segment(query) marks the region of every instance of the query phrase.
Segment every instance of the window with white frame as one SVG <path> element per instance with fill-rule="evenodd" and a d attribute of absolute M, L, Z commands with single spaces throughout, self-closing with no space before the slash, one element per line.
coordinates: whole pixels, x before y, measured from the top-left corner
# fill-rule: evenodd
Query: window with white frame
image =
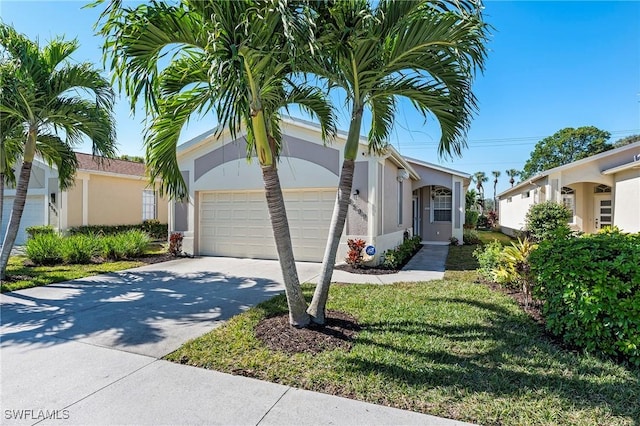
<path fill-rule="evenodd" d="M 142 203 L 142 220 L 148 220 L 157 219 L 157 211 L 156 194 L 154 190 L 143 190 Z"/>
<path fill-rule="evenodd" d="M 398 225 L 402 225 L 403 221 L 403 181 L 401 180 L 399 181 L 398 182 Z"/>
<path fill-rule="evenodd" d="M 432 190 L 433 212 L 433 221 L 438 222 L 451 222 L 452 218 L 452 193 L 450 189 L 443 187 L 436 187 Z"/>
<path fill-rule="evenodd" d="M 574 223 L 575 221 L 576 210 L 575 199 L 575 190 L 569 187 L 562 187 L 561 192 L 562 199 L 562 203 L 566 208 L 572 212 L 572 216 L 569 220 L 569 223 Z"/>
<path fill-rule="evenodd" d="M 601 185 L 597 185 L 594 189 L 594 193 L 598 194 L 601 193 L 610 193 L 612 192 L 612 188 L 609 186 L 602 184 Z"/>
<path fill-rule="evenodd" d="M 526 191 L 521 194 L 522 199 L 523 198 L 529 198 L 531 194 L 530 195 L 530 191 Z"/>

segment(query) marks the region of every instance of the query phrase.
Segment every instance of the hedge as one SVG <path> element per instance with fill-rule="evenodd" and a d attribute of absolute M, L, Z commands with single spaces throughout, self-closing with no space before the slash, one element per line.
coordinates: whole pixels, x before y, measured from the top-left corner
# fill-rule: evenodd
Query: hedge
<path fill-rule="evenodd" d="M 162 224 L 156 220 L 149 220 L 141 223 L 142 224 L 128 225 L 94 225 L 74 227 L 68 229 L 68 233 L 71 235 L 81 234 L 90 235 L 113 235 L 132 230 L 139 230 L 145 232 L 153 239 L 167 241 L 168 239 L 168 224 Z"/>
<path fill-rule="evenodd" d="M 626 359 L 640 366 L 640 234 L 625 234 L 614 230 L 608 232 L 574 238 L 560 238 L 543 241 L 530 257 L 532 272 L 537 275 L 537 286 L 534 291 L 539 299 L 543 301 L 543 311 L 547 329 L 567 342 L 591 352 L 597 352 Z"/>

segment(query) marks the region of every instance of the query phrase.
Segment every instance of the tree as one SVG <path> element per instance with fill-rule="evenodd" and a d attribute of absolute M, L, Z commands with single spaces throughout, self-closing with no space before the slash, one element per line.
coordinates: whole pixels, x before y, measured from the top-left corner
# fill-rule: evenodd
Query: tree
<path fill-rule="evenodd" d="M 632 135 L 620 139 L 616 141 L 613 145 L 614 148 L 617 148 L 640 141 L 640 135 Z"/>
<path fill-rule="evenodd" d="M 220 124 L 218 135 L 227 127 L 234 139 L 242 127 L 246 130 L 248 160 L 256 152 L 263 177 L 266 198 L 284 282 L 291 325 L 304 327 L 310 322 L 296 269 L 284 201 L 277 170 L 277 164 L 281 143 L 279 110 L 291 104 L 297 104 L 320 120 L 323 138 L 329 138 L 334 132 L 334 121 L 332 109 L 319 89 L 295 84 L 293 76 L 298 62 L 310 56 L 312 44 L 309 9 L 298 3 L 281 0 L 211 1 L 184 0 L 176 5 L 157 2 L 126 9 L 117 1 L 110 4 L 101 16 L 101 33 L 106 36 L 104 48 L 106 58 L 111 58 L 110 66 L 129 97 L 132 111 L 139 99 L 143 99 L 149 120 L 145 137 L 146 159 L 152 181 L 159 177 L 162 181 L 161 191 L 176 199 L 186 198 L 187 190 L 178 167 L 176 149 L 182 127 L 193 114 L 204 114 L 214 111 Z M 164 55 L 171 51 L 169 61 Z"/>
<path fill-rule="evenodd" d="M 77 40 L 66 41 L 61 38 L 54 39 L 42 48 L 8 25 L 0 23 L 0 45 L 4 53 L 0 59 L 3 66 L 13 66 L 15 72 L 11 79 L 2 79 L 2 103 L 0 107 L 0 127 L 11 133 L 13 141 L 20 140 L 19 149 L 22 159 L 12 211 L 0 255 L 0 279 L 4 279 L 9 256 L 14 244 L 24 209 L 33 160 L 38 153 L 48 164 L 57 166 L 60 186 L 63 190 L 72 184 L 77 162 L 73 148 L 86 136 L 93 142 L 93 153 L 106 157 L 113 157 L 115 153 L 115 129 L 112 114 L 114 95 L 110 85 L 90 63 L 72 63 L 70 57 L 79 47 Z"/>
<path fill-rule="evenodd" d="M 610 137 L 610 133 L 591 126 L 575 128 L 565 128 L 557 132 L 553 135 L 538 142 L 535 147 L 520 176 L 524 180 L 546 170 L 561 166 L 614 148 L 611 144 L 607 142 Z"/>
<path fill-rule="evenodd" d="M 481 17 L 481 7 L 474 2 L 422 1 L 381 1 L 372 9 L 368 1 L 355 0 L 351 2 L 334 2 L 322 9 L 317 20 L 317 32 L 320 48 L 319 63 L 308 71 L 329 82 L 329 88 L 339 88 L 344 92 L 350 111 L 350 122 L 331 225 L 318 284 L 308 311 L 315 323 L 324 324 L 326 303 L 340 238 L 343 232 L 348 209 L 364 111 L 367 107 L 371 113 L 371 125 L 368 137 L 369 151 L 375 153 L 384 152 L 400 99 L 404 96 L 426 118 L 429 113 L 437 119 L 442 131 L 442 137 L 439 144 L 439 155 L 459 154 L 465 145 L 464 137 L 476 104 L 471 85 L 475 69 L 483 69 L 485 56 L 485 43 L 488 30 Z"/>
<path fill-rule="evenodd" d="M 484 213 L 484 198 L 485 200 L 484 192 L 484 188 L 483 183 L 488 182 L 489 178 L 486 176 L 485 172 L 475 172 L 471 179 L 476 183 L 476 187 L 479 195 L 479 200 L 480 200 L 479 204 L 481 208 L 481 213 Z"/>
<path fill-rule="evenodd" d="M 497 201 L 497 186 L 498 180 L 501 174 L 501 172 L 497 170 L 495 170 L 491 172 L 494 178 L 494 189 L 493 202 L 494 206 L 492 210 L 496 210 L 498 204 Z"/>
<path fill-rule="evenodd" d="M 509 181 L 512 187 L 514 186 L 516 177 L 518 177 L 519 174 L 520 176 L 520 172 L 518 170 L 514 169 L 508 169 L 507 171 L 506 169 L 506 173 L 510 178 L 510 180 Z"/>
<path fill-rule="evenodd" d="M 475 189 L 468 189 L 466 193 L 465 194 L 465 201 L 466 209 L 476 209 L 479 203 L 479 195 Z"/>

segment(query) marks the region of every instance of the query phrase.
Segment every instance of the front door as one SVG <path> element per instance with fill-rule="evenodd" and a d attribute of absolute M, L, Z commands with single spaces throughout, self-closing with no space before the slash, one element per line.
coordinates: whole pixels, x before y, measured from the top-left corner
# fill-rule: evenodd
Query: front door
<path fill-rule="evenodd" d="M 414 196 L 413 199 L 412 203 L 413 219 L 413 235 L 420 235 L 420 231 L 419 227 L 420 221 L 420 211 L 418 197 Z"/>
<path fill-rule="evenodd" d="M 597 231 L 604 228 L 611 227 L 613 214 L 612 207 L 612 200 L 610 196 L 605 196 L 603 197 L 595 197 L 595 212 L 594 216 L 595 220 L 595 230 Z"/>

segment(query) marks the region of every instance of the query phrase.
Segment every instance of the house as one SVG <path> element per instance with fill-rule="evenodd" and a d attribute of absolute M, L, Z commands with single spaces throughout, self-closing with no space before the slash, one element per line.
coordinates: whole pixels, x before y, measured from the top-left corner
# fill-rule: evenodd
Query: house
<path fill-rule="evenodd" d="M 571 228 L 590 234 L 610 225 L 616 226 L 626 232 L 640 232 L 640 142 L 637 142 L 548 170 L 525 181 L 499 194 L 500 212 L 500 222 L 503 232 L 511 234 L 524 228 L 526 213 L 533 204 L 548 201 L 562 203 L 572 211 Z"/>
<path fill-rule="evenodd" d="M 113 159 L 96 162 L 93 156 L 88 154 L 76 153 L 78 165 L 74 186 L 65 191 L 60 191 L 57 171 L 38 158 L 34 160 L 25 207 L 15 245 L 20 245 L 26 242 L 26 228 L 38 225 L 50 225 L 61 231 L 81 225 L 108 225 L 137 224 L 147 219 L 157 219 L 162 223 L 168 223 L 168 203 L 166 199 L 160 198 L 154 190 L 149 188 L 144 164 L 129 161 Z M 6 230 L 15 196 L 15 188 L 7 188 L 5 191 L 1 232 L 3 237 Z"/>
<path fill-rule="evenodd" d="M 179 166 L 189 190 L 189 202 L 174 203 L 170 211 L 169 230 L 184 233 L 183 249 L 190 254 L 275 259 L 277 255 L 265 199 L 261 171 L 256 159 L 249 164 L 246 157 L 246 142 L 241 134 L 234 141 L 226 130 L 217 138 L 214 129 L 179 146 L 177 151 Z M 390 146 L 384 155 L 369 155 L 366 140 L 362 137 L 355 167 L 350 207 L 337 259 L 342 259 L 346 256 L 348 238 L 361 238 L 376 248 L 375 262 L 383 252 L 400 244 L 406 231 L 419 234 L 424 240 L 446 242 L 453 236 L 462 241 L 465 193 L 469 183 L 469 175 L 403 156 Z M 347 134 L 340 132 L 331 144 L 323 145 L 319 125 L 301 120 L 288 118 L 282 121 L 283 149 L 278 168 L 287 211 L 295 258 L 300 261 L 321 261 L 326 244 Z"/>

